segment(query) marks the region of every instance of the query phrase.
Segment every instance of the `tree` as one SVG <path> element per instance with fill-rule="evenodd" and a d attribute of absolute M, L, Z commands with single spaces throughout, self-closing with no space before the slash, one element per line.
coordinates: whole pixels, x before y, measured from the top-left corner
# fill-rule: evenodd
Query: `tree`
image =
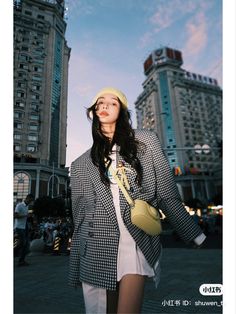
<path fill-rule="evenodd" d="M 64 217 L 65 215 L 65 206 L 64 201 L 61 197 L 57 198 L 52 198 L 48 196 L 44 196 L 35 200 L 33 207 L 34 211 L 34 214 L 39 218 L 41 218 L 47 216 L 55 217 L 58 216 Z"/>
<path fill-rule="evenodd" d="M 198 208 L 202 209 L 206 207 L 204 203 L 200 200 L 196 198 L 192 198 L 190 199 L 186 201 L 185 200 L 185 205 L 189 207 L 194 209 L 198 209 Z"/>

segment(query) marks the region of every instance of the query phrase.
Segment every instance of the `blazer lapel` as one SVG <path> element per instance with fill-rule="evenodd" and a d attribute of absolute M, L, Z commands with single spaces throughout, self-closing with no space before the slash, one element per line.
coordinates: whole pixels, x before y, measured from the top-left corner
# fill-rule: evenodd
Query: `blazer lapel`
<path fill-rule="evenodd" d="M 118 231 L 119 229 L 117 221 L 115 209 L 111 192 L 110 187 L 101 182 L 100 175 L 98 169 L 92 162 L 91 158 L 88 158 L 87 167 L 89 172 L 91 176 L 91 179 L 94 185 L 95 190 L 97 195 L 99 195 L 102 203 L 104 207 L 112 221 L 115 227 L 116 227 Z"/>

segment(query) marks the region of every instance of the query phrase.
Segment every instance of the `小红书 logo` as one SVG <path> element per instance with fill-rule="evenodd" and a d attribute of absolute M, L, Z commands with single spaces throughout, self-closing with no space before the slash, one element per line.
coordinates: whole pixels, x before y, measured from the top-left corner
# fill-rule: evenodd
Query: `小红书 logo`
<path fill-rule="evenodd" d="M 199 291 L 202 295 L 207 296 L 218 296 L 223 294 L 223 288 L 222 284 L 216 284 L 210 283 L 212 284 L 203 284 L 199 287 Z"/>

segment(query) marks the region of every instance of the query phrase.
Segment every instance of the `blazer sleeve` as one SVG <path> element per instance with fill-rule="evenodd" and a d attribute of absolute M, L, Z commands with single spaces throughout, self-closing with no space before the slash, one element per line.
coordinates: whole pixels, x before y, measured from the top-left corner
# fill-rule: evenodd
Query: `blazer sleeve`
<path fill-rule="evenodd" d="M 78 160 L 75 160 L 71 165 L 71 191 L 72 205 L 72 209 L 73 219 L 75 227 L 76 229 L 82 222 L 84 217 L 85 209 L 85 199 L 84 195 L 83 172 L 81 169 L 82 168 Z"/>
<path fill-rule="evenodd" d="M 193 219 L 184 207 L 173 175 L 170 168 L 169 163 L 161 147 L 160 141 L 157 136 L 153 133 L 151 133 L 150 138 L 150 148 L 152 153 L 153 161 L 156 177 L 156 190 L 159 207 L 163 212 L 166 216 L 171 224 L 178 234 L 185 242 L 189 242 L 193 240 L 202 233 L 201 228 L 195 223 Z"/>

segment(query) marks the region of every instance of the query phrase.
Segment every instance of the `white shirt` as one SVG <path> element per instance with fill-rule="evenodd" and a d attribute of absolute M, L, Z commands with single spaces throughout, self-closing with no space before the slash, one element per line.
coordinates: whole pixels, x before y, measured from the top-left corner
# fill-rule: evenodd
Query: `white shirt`
<path fill-rule="evenodd" d="M 24 201 L 22 202 L 17 204 L 15 209 L 15 213 L 19 213 L 18 214 L 23 217 L 17 218 L 15 218 L 15 228 L 24 229 L 25 229 L 27 220 L 28 210 L 28 205 L 26 205 Z"/>
<path fill-rule="evenodd" d="M 111 175 L 109 175 L 112 183 L 111 186 L 111 191 L 113 196 L 113 200 L 116 212 L 117 220 L 119 227 L 120 231 L 120 235 L 118 251 L 117 264 L 117 281 L 120 281 L 123 276 L 127 274 L 136 274 L 145 275 L 149 277 L 153 277 L 156 273 L 159 278 L 159 260 L 153 269 L 148 263 L 146 259 L 134 240 L 128 231 L 125 225 L 121 216 L 119 194 L 119 188 L 117 184 Z M 110 156 L 112 160 L 111 166 L 116 170 L 116 154 L 114 150 Z"/>

